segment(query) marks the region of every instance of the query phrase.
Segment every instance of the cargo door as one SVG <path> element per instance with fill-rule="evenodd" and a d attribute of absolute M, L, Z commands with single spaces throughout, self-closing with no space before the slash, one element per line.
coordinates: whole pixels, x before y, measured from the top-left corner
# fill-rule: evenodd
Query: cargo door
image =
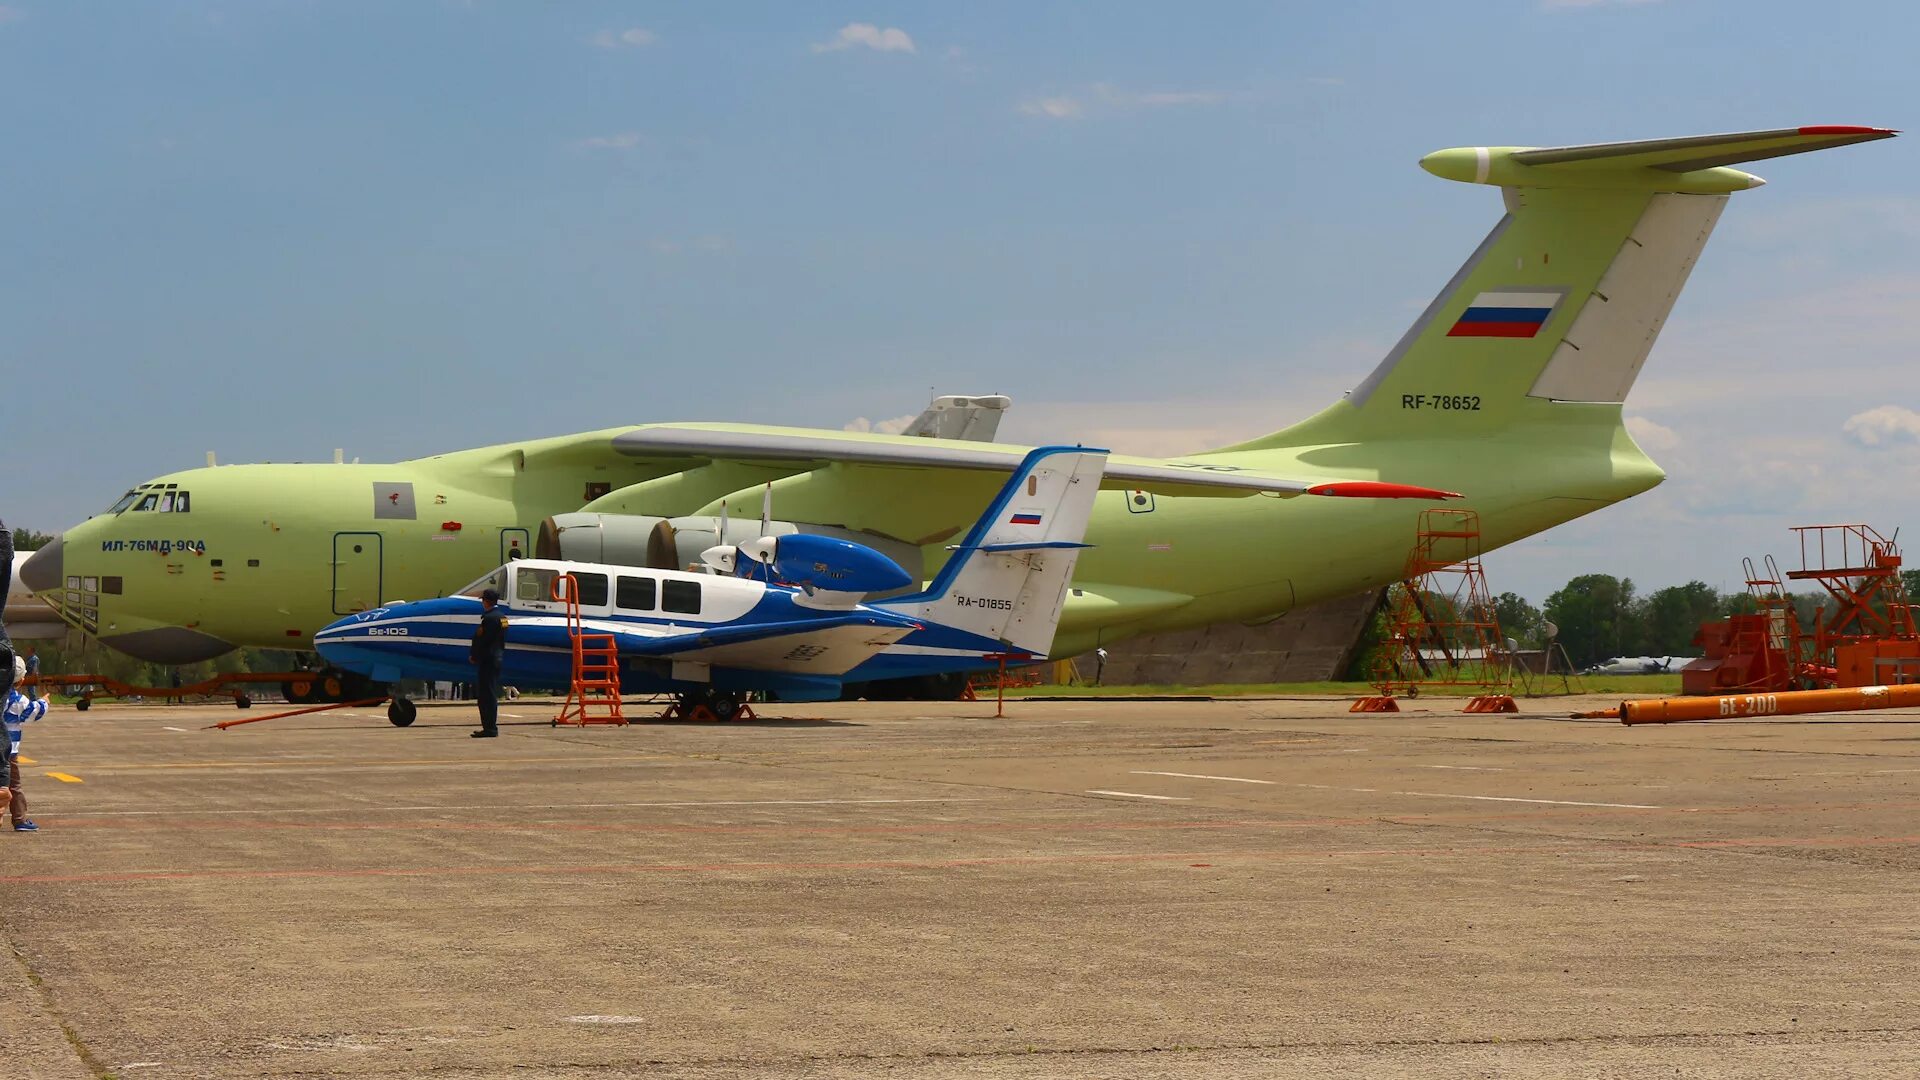
<path fill-rule="evenodd" d="M 334 535 L 332 595 L 332 610 L 335 615 L 353 614 L 380 606 L 383 596 L 382 534 L 375 532 L 341 532 Z"/>

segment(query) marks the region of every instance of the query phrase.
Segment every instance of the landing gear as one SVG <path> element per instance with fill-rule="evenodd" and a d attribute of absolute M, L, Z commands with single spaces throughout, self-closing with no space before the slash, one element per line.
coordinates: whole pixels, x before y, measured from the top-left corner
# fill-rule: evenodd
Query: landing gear
<path fill-rule="evenodd" d="M 664 721 L 721 722 L 755 719 L 755 714 L 742 693 L 707 689 L 678 695 L 661 716 Z"/>
<path fill-rule="evenodd" d="M 393 697 L 389 702 L 387 712 L 388 719 L 393 726 L 404 728 L 413 724 L 417 716 L 417 707 L 413 701 L 403 697 Z"/>
<path fill-rule="evenodd" d="M 329 668 L 318 671 L 297 671 L 289 673 L 289 678 L 279 685 L 289 705 L 306 705 L 355 701 L 384 695 L 383 687 L 361 675 Z"/>
<path fill-rule="evenodd" d="M 309 673 L 302 672 L 281 683 L 281 689 L 286 701 L 290 704 L 303 706 L 315 703 L 319 700 L 317 696 L 317 680 Z"/>

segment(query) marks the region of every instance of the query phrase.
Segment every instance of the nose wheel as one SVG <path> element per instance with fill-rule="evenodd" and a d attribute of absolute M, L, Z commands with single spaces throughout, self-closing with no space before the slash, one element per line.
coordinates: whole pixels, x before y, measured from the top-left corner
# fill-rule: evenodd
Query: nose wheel
<path fill-rule="evenodd" d="M 397 696 L 390 699 L 387 711 L 388 719 L 393 726 L 405 728 L 413 724 L 417 716 L 417 707 L 414 702 L 406 698 Z"/>

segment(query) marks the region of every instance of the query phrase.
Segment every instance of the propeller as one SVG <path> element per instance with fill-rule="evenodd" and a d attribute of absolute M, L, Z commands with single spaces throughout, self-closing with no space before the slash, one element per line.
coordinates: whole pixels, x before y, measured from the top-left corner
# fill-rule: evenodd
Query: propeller
<path fill-rule="evenodd" d="M 728 543 L 730 502 L 725 499 L 721 501 L 716 545 L 702 552 L 701 559 L 707 565 L 720 573 L 743 576 L 742 558 L 771 568 L 774 560 L 775 540 L 769 535 L 772 530 L 772 484 L 769 480 L 764 486 L 759 524 L 758 539 L 745 544 Z"/>

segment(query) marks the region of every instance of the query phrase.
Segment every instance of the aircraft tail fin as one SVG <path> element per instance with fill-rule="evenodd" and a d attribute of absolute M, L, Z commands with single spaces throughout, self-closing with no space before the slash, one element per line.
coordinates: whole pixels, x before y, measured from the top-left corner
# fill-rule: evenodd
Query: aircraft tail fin
<path fill-rule="evenodd" d="M 1052 644 L 1066 593 L 1083 542 L 1108 451 L 1055 446 L 1030 450 L 924 592 L 879 602 L 933 622 L 1004 642 L 1010 650 L 1044 656 Z"/>
<path fill-rule="evenodd" d="M 1891 137 L 1888 128 L 1824 126 L 1544 149 L 1471 147 L 1438 151 L 1420 160 L 1423 168 L 1443 178 L 1501 187 L 1507 212 L 1372 373 L 1342 401 L 1299 425 L 1227 450 L 1345 442 L 1363 438 L 1473 437 L 1546 416 L 1546 410 L 1576 403 L 1608 406 L 1598 414 L 1616 424 L 1619 411 L 1731 193 L 1762 185 L 1762 180 L 1729 164 L 1784 156 Z"/>

